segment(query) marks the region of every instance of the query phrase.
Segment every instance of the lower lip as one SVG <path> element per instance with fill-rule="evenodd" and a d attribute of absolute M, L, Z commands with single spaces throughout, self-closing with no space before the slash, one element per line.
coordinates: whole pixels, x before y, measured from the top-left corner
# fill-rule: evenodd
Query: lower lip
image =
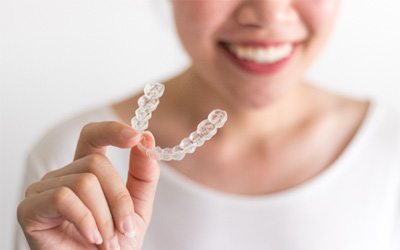
<path fill-rule="evenodd" d="M 290 60 L 293 56 L 296 49 L 296 46 L 293 47 L 291 54 L 287 57 L 276 62 L 272 63 L 264 63 L 266 64 L 252 62 L 252 61 L 241 59 L 231 52 L 227 47 L 220 45 L 220 47 L 224 50 L 228 57 L 229 58 L 238 66 L 242 69 L 249 73 L 262 75 L 273 74 L 277 73 L 282 70 L 288 64 Z"/>

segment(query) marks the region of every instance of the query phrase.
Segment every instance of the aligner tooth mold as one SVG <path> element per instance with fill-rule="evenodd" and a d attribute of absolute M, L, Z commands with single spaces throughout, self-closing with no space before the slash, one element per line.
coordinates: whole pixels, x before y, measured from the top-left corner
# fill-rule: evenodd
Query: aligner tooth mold
<path fill-rule="evenodd" d="M 145 152 L 149 156 L 157 160 L 167 161 L 174 160 L 181 160 L 189 153 L 194 153 L 197 148 L 202 146 L 206 141 L 211 139 L 217 132 L 217 129 L 222 128 L 227 120 L 227 114 L 224 110 L 216 109 L 211 111 L 206 119 L 200 122 L 197 127 L 196 131 L 192 132 L 188 137 L 183 138 L 179 144 L 173 147 L 162 148 L 158 146 L 152 149 L 147 149 L 140 144 L 138 145 L 139 149 Z M 157 107 L 159 103 L 159 98 L 163 95 L 165 87 L 162 83 L 148 83 L 144 89 L 144 95 L 138 99 L 138 107 L 131 121 L 131 126 L 139 132 L 142 133 L 148 128 L 149 120 L 151 119 L 152 113 Z"/>

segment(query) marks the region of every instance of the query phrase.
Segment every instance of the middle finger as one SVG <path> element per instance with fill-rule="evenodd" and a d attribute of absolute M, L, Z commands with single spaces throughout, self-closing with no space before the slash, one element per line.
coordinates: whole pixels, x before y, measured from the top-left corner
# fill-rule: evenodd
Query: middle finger
<path fill-rule="evenodd" d="M 105 196 L 116 226 L 120 232 L 129 237 L 134 237 L 134 227 L 135 223 L 133 214 L 134 212 L 134 204 L 125 184 L 106 156 L 99 154 L 92 154 L 82 158 L 67 166 L 61 169 L 50 172 L 43 177 L 44 179 L 79 173 L 92 173 L 97 177 Z"/>
<path fill-rule="evenodd" d="M 62 187 L 69 187 L 76 195 L 86 206 L 91 212 L 96 222 L 98 228 L 105 242 L 109 241 L 115 236 L 113 219 L 104 194 L 97 177 L 91 173 L 80 173 L 76 174 L 66 175 L 58 177 L 50 178 L 31 184 L 27 191 L 27 196 L 41 193 L 52 189 L 56 189 Z"/>

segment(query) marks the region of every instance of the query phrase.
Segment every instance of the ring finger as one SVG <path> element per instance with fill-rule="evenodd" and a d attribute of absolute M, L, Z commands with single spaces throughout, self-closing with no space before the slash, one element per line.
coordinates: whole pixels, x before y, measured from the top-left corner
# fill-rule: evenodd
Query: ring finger
<path fill-rule="evenodd" d="M 110 241 L 114 235 L 114 228 L 113 219 L 104 194 L 100 184 L 96 176 L 91 173 L 77 173 L 79 174 L 74 174 L 45 179 L 30 186 L 27 191 L 27 196 L 40 193 L 51 189 L 55 189 L 61 187 L 67 187 L 71 189 L 88 208 L 92 213 L 101 234 L 105 241 Z"/>

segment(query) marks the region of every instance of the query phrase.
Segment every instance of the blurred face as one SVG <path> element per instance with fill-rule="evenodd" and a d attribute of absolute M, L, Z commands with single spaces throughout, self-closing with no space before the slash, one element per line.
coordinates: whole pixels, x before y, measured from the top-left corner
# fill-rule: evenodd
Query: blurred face
<path fill-rule="evenodd" d="M 192 60 L 192 71 L 206 84 L 220 95 L 238 104 L 253 107 L 262 107 L 282 96 L 300 83 L 307 68 L 325 43 L 332 28 L 340 0 L 173 0 L 174 13 L 177 30 L 182 43 Z"/>

